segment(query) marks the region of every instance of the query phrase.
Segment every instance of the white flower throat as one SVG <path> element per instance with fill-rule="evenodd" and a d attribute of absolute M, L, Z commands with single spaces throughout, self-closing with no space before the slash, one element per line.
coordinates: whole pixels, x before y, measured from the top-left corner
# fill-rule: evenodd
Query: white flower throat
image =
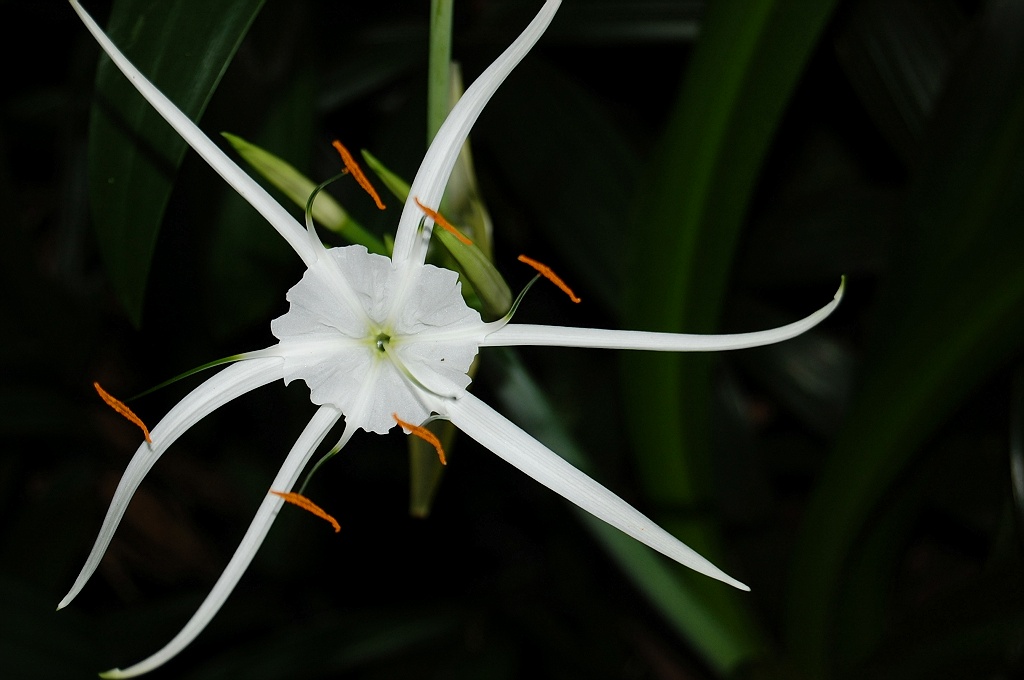
<path fill-rule="evenodd" d="M 271 322 L 271 332 L 281 343 L 270 351 L 285 358 L 284 377 L 286 383 L 299 379 L 309 386 L 313 403 L 332 406 L 349 416 L 361 413 L 357 423 L 365 430 L 382 434 L 396 426 L 394 414 L 414 424 L 427 420 L 433 408 L 425 402 L 428 395 L 455 398 L 470 384 L 468 373 L 488 324 L 463 299 L 457 273 L 430 265 L 397 268 L 389 258 L 369 253 L 359 245 L 324 250 L 318 260 L 288 292 L 289 312 Z"/>

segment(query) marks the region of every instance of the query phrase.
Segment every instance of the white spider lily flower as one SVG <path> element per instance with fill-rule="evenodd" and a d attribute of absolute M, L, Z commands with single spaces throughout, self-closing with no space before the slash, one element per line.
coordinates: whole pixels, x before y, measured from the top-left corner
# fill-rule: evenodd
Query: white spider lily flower
<path fill-rule="evenodd" d="M 308 267 L 301 281 L 288 291 L 289 311 L 270 324 L 278 344 L 244 355 L 193 390 L 165 416 L 139 448 L 122 477 L 94 545 L 77 580 L 58 608 L 68 605 L 94 573 L 129 502 L 147 472 L 178 437 L 213 410 L 244 393 L 278 379 L 305 381 L 318 410 L 294 445 L 270 488 L 289 492 L 321 442 L 342 417 L 346 425 L 336 451 L 359 429 L 384 434 L 400 423 L 414 427 L 434 417 L 446 418 L 477 442 L 571 502 L 683 565 L 741 589 L 748 589 L 467 391 L 470 365 L 481 347 L 531 345 L 662 351 L 715 351 L 771 344 L 799 335 L 827 317 L 840 302 L 842 286 L 829 304 L 801 321 L 769 331 L 725 336 L 705 336 L 511 324 L 505 319 L 487 323 L 463 300 L 457 273 L 424 262 L 433 222 L 415 202 L 437 209 L 457 156 L 471 128 L 492 94 L 545 31 L 561 1 L 547 0 L 527 28 L 465 92 L 434 139 L 416 175 L 397 227 L 393 258 L 368 253 L 361 245 L 328 249 L 231 160 L 127 60 L 75 0 L 69 0 L 91 33 L 138 90 L 197 152 L 279 231 Z M 268 493 L 231 561 L 198 611 L 172 641 L 151 657 L 126 669 L 108 671 L 103 677 L 132 677 L 156 668 L 182 650 L 210 621 L 245 571 L 284 502 L 278 495 Z"/>

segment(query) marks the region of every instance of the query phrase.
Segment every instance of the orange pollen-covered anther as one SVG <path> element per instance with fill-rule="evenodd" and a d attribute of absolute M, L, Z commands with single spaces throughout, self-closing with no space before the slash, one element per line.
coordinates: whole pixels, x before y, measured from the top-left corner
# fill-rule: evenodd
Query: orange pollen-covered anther
<path fill-rule="evenodd" d="M 292 492 L 282 492 L 270 490 L 271 493 L 281 498 L 287 502 L 297 506 L 330 523 L 336 533 L 340 532 L 341 528 L 339 523 L 329 514 L 306 497 L 298 493 Z"/>
<path fill-rule="evenodd" d="M 415 425 L 402 420 L 398 417 L 397 413 L 393 413 L 393 417 L 399 426 L 409 431 L 409 433 L 422 439 L 432 445 L 435 449 L 442 465 L 446 465 L 446 457 L 440 441 L 431 431 L 424 427 Z"/>
<path fill-rule="evenodd" d="M 456 237 L 459 241 L 465 245 L 472 245 L 472 241 L 462 233 L 438 212 L 430 208 L 419 201 L 418 197 L 414 197 L 414 201 L 419 208 L 438 225 Z"/>
<path fill-rule="evenodd" d="M 384 210 L 385 206 L 374 188 L 354 158 L 344 145 L 338 140 L 335 140 L 331 143 L 339 153 L 345 166 L 344 172 L 351 174 L 361 188 L 369 194 L 374 201 L 379 210 Z"/>
<path fill-rule="evenodd" d="M 98 382 L 94 382 L 93 385 L 95 389 L 104 402 L 119 414 L 133 423 L 142 430 L 146 442 L 151 444 L 153 443 L 148 429 L 141 419 L 125 404 L 111 395 L 102 388 Z"/>
<path fill-rule="evenodd" d="M 537 272 L 550 281 L 569 296 L 574 303 L 582 302 L 580 298 L 576 296 L 566 283 L 549 267 L 535 260 L 524 255 L 519 255 L 518 260 L 534 268 Z"/>

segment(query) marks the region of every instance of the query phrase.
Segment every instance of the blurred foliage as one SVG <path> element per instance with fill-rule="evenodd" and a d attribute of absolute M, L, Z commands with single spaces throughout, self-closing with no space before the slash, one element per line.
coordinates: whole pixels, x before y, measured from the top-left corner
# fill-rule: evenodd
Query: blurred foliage
<path fill-rule="evenodd" d="M 585 300 L 575 307 L 545 287 L 532 290 L 517 321 L 703 332 L 756 330 L 792 320 L 821 305 L 848 274 L 847 299 L 822 327 L 782 346 L 704 357 L 663 358 L 555 348 L 482 353 L 475 390 L 578 465 L 706 552 L 754 589 L 746 595 L 694 576 L 597 524 L 465 439 L 459 439 L 427 520 L 408 517 L 408 467 L 403 437 L 360 437 L 319 472 L 307 491 L 344 527 L 339 537 L 300 513 L 284 512 L 236 593 L 199 640 L 153 678 L 989 678 L 1024 674 L 1022 352 L 1024 341 L 1024 6 L 1012 0 L 566 0 L 548 34 L 499 91 L 472 134 L 479 191 L 493 221 L 495 262 L 515 290 L 531 277 L 514 260 L 523 251 L 552 265 Z M 95 400 L 91 380 L 127 396 L 208 360 L 269 344 L 268 321 L 285 310 L 284 293 L 301 275 L 301 265 L 271 229 L 173 136 L 98 59 L 98 50 L 64 0 L 0 0 L 0 24 L 11 77 L 0 110 L 0 274 L 3 278 L 0 491 L 0 664 L 12 678 L 78 678 L 149 655 L 181 627 L 223 568 L 282 457 L 312 411 L 304 385 L 268 386 L 215 413 L 177 443 L 144 484 L 96 577 L 68 610 L 52 611 L 80 567 L 137 434 Z M 412 177 L 426 143 L 429 3 L 341 3 L 322 0 L 93 0 L 86 5 L 155 81 L 212 135 L 226 130 L 265 148 L 317 182 L 339 172 L 331 139 L 368 151 L 400 176 Z M 452 51 L 469 83 L 528 21 L 539 1 L 454 2 Z M 356 187 L 340 182 L 327 189 L 352 217 L 379 237 L 393 230 L 397 212 L 378 213 Z M 132 405 L 154 423 L 189 387 L 177 384 Z"/>

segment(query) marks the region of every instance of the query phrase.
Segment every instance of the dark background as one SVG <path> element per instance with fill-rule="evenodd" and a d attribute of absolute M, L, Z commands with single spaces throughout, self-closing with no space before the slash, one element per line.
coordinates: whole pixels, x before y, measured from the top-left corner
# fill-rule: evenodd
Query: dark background
<path fill-rule="evenodd" d="M 753 587 L 746 595 L 686 573 L 635 544 L 617 545 L 553 494 L 464 438 L 456 441 L 429 519 L 410 518 L 405 438 L 360 435 L 318 474 L 307 493 L 340 520 L 343 532 L 287 507 L 234 595 L 202 636 L 153 678 L 1010 678 L 1024 675 L 1021 557 L 1024 291 L 1024 8 L 1012 1 L 566 0 L 549 31 L 488 106 L 472 136 L 481 191 L 495 224 L 495 262 L 516 291 L 530 276 L 514 260 L 521 251 L 553 265 L 585 301 L 574 307 L 551 286 L 533 288 L 516 321 L 697 332 L 758 330 L 795 320 L 825 303 L 846 274 L 847 298 L 820 329 L 778 347 L 682 360 L 565 349 L 483 352 L 475 392 Z M 96 399 L 92 380 L 125 397 L 207 361 L 272 343 L 267 322 L 285 311 L 284 292 L 302 275 L 299 258 L 192 153 L 180 165 L 150 149 L 170 192 L 164 209 L 147 189 L 131 198 L 158 215 L 136 229 L 156 236 L 151 252 L 129 240 L 119 249 L 95 234 L 114 218 L 90 187 L 89 168 L 131 153 L 90 132 L 90 115 L 113 115 L 123 96 L 95 85 L 98 48 L 64 1 L 0 0 L 0 23 L 6 76 L 0 115 L 0 320 L 0 667 L 7 678 L 78 678 L 145 658 L 178 632 L 223 569 L 281 460 L 313 411 L 305 385 L 271 384 L 219 410 L 177 442 L 143 484 L 97 574 L 70 608 L 53 611 L 80 568 L 139 433 Z M 253 139 L 319 181 L 338 171 L 330 139 L 368 150 L 410 180 L 424 150 L 428 2 L 266 1 L 211 99 L 200 126 Z M 526 24 L 539 1 L 461 0 L 455 4 L 454 53 L 470 82 Z M 358 190 L 339 184 L 334 195 L 371 230 L 393 231 L 397 210 L 378 215 Z M 196 376 L 131 404 L 151 426 L 200 379 Z M 154 3 L 95 1 L 86 7 L 102 24 L 116 11 L 143 15 Z M 189 85 L 170 48 L 160 66 L 169 90 Z M 110 266 L 146 281 L 133 289 Z"/>

